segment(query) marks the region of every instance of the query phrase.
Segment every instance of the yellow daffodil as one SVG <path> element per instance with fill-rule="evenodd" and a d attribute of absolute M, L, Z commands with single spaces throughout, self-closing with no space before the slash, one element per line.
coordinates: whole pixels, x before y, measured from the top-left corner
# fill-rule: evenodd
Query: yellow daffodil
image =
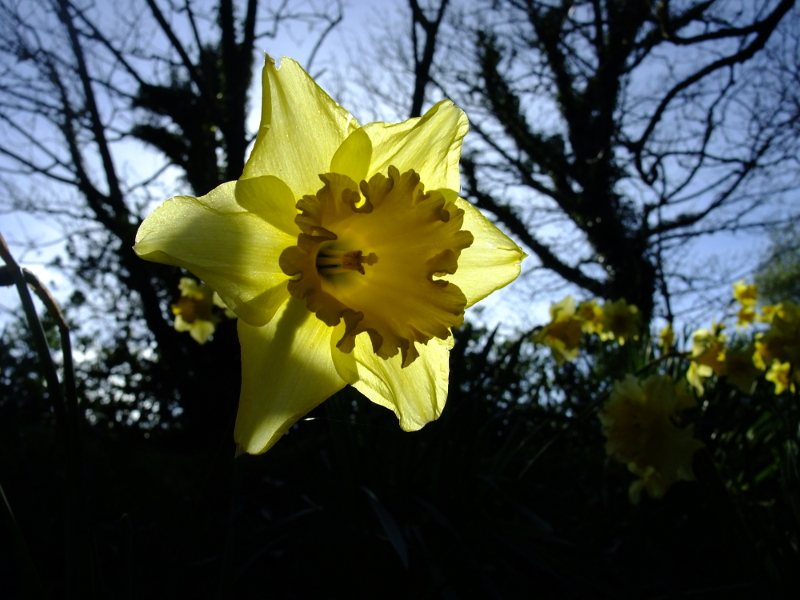
<path fill-rule="evenodd" d="M 771 363 L 773 359 L 766 344 L 763 343 L 757 340 L 754 344 L 755 349 L 752 358 L 754 364 L 760 371 L 765 371 Z"/>
<path fill-rule="evenodd" d="M 775 307 L 771 312 L 770 329 L 758 336 L 756 346 L 758 356 L 753 358 L 762 369 L 771 364 L 773 359 L 796 366 L 800 365 L 800 305 L 792 302 L 785 302 Z"/>
<path fill-rule="evenodd" d="M 771 323 L 773 319 L 776 314 L 780 314 L 783 310 L 782 304 L 780 302 L 779 304 L 762 306 L 762 314 L 757 316 L 757 320 L 766 323 Z"/>
<path fill-rule="evenodd" d="M 548 345 L 551 349 L 554 358 L 559 366 L 566 361 L 574 361 L 578 354 L 578 348 L 582 334 L 582 320 L 576 315 L 574 298 L 568 295 L 563 301 L 550 306 L 551 322 L 543 327 L 541 331 L 535 336 L 534 341 Z"/>
<path fill-rule="evenodd" d="M 743 279 L 733 285 L 734 291 L 734 298 L 746 307 L 754 308 L 757 302 L 758 294 L 755 286 L 751 284 L 747 285 Z"/>
<path fill-rule="evenodd" d="M 466 116 L 448 100 L 437 103 L 422 117 L 396 124 L 372 123 L 361 127 L 349 113 L 330 98 L 296 62 L 284 58 L 279 69 L 269 57 L 263 69 L 263 100 L 260 131 L 241 178 L 198 198 L 179 196 L 164 203 L 142 223 L 134 250 L 145 259 L 182 266 L 208 282 L 237 315 L 243 362 L 242 387 L 234 434 L 239 452 L 264 453 L 300 418 L 348 383 L 374 402 L 395 411 L 404 430 L 416 430 L 440 415 L 446 399 L 449 373 L 450 328 L 461 323 L 465 309 L 518 277 L 524 252 L 458 195 L 461 144 L 468 127 Z"/>
<path fill-rule="evenodd" d="M 684 384 L 674 382 L 669 376 L 655 374 L 642 381 L 631 375 L 615 383 L 609 399 L 599 414 L 603 433 L 607 437 L 606 451 L 611 458 L 627 464 L 630 471 L 643 479 L 634 483 L 630 491 L 631 499 L 636 501 L 643 488 L 653 497 L 661 497 L 672 484 L 679 480 L 694 480 L 691 464 L 693 453 L 704 445 L 693 438 L 691 428 L 678 428 L 674 422 L 677 411 L 694 407 L 695 403 Z"/>
<path fill-rule="evenodd" d="M 688 381 L 696 390 L 699 396 L 704 393 L 704 380 L 714 374 L 719 376 L 725 373 L 725 361 L 726 351 L 725 346 L 726 336 L 721 333 L 722 326 L 714 326 L 711 330 L 705 329 L 696 331 L 692 337 L 693 346 L 690 358 L 691 362 L 686 376 Z"/>
<path fill-rule="evenodd" d="M 603 308 L 599 306 L 596 299 L 594 300 L 581 302 L 578 307 L 577 312 L 578 317 L 582 320 L 582 331 L 589 334 L 601 334 L 603 330 L 603 326 L 605 318 L 605 314 Z"/>
<path fill-rule="evenodd" d="M 753 360 L 754 352 L 754 346 L 749 346 L 741 350 L 727 350 L 725 354 L 724 369 L 724 374 L 728 381 L 744 393 L 750 393 L 754 384 L 760 373 Z"/>
<path fill-rule="evenodd" d="M 181 296 L 177 302 L 171 305 L 171 309 L 175 317 L 174 328 L 180 332 L 188 331 L 193 339 L 203 345 L 214 332 L 219 318 L 213 314 L 214 300 L 214 292 L 207 284 L 203 283 L 198 284 L 195 280 L 186 277 L 181 279 L 178 286 L 181 292 Z"/>
<path fill-rule="evenodd" d="M 669 321 L 665 326 L 665 327 L 660 330 L 659 335 L 659 340 L 658 344 L 663 352 L 668 352 L 672 347 L 674 343 L 675 338 L 673 329 L 672 325 Z"/>
<path fill-rule="evenodd" d="M 600 336 L 604 339 L 616 340 L 620 345 L 624 345 L 627 340 L 638 338 L 639 333 L 638 320 L 638 308 L 634 305 L 628 305 L 625 299 L 619 299 L 617 301 L 605 304 L 603 308 L 605 317 L 603 325 L 603 334 Z"/>
<path fill-rule="evenodd" d="M 671 486 L 671 482 L 668 482 L 663 475 L 652 466 L 641 468 L 634 463 L 628 465 L 630 471 L 639 478 L 632 483 L 629 488 L 629 499 L 631 503 L 635 505 L 640 502 L 642 492 L 646 491 L 651 498 L 660 499 L 664 496 Z"/>
<path fill-rule="evenodd" d="M 788 389 L 793 393 L 796 389 L 794 379 L 791 374 L 791 365 L 787 362 L 781 362 L 778 360 L 774 360 L 771 365 L 765 376 L 766 380 L 774 383 L 775 387 L 774 394 L 779 395 Z"/>
<path fill-rule="evenodd" d="M 745 306 L 737 312 L 737 318 L 736 327 L 748 327 L 755 322 L 756 318 L 756 312 L 750 306 Z"/>

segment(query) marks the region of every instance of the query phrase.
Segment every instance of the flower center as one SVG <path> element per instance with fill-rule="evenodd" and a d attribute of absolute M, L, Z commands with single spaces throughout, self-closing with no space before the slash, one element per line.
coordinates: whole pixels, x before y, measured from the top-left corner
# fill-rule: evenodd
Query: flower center
<path fill-rule="evenodd" d="M 412 169 L 402 174 L 391 165 L 387 176 L 378 174 L 358 185 L 347 176 L 331 173 L 319 175 L 324 185 L 314 196 L 305 196 L 296 204 L 299 211 L 296 221 L 301 230 L 297 245 L 285 249 L 279 260 L 281 269 L 291 277 L 287 288 L 294 297 L 305 300 L 308 309 L 329 326 L 336 326 L 344 319 L 346 331 L 336 346 L 344 352 L 352 352 L 357 334 L 367 332 L 375 353 L 385 360 L 401 352 L 403 367 L 410 365 L 418 355 L 414 343 L 426 343 L 434 337 L 445 339 L 450 335 L 450 328 L 462 322 L 466 298 L 458 287 L 439 277 L 455 273 L 460 252 L 471 245 L 473 237 L 469 231 L 462 231 L 463 211 L 455 206 L 453 192 L 433 190 L 426 193 L 418 175 Z"/>
<path fill-rule="evenodd" d="M 198 320 L 205 320 L 210 321 L 212 318 L 212 309 L 210 302 L 192 297 L 183 296 L 174 304 L 172 304 L 171 309 L 174 315 L 180 315 L 186 323 L 190 324 Z"/>
<path fill-rule="evenodd" d="M 373 253 L 364 258 L 362 251 L 356 250 L 344 251 L 321 247 L 317 255 L 316 266 L 319 273 L 324 276 L 328 276 L 341 273 L 348 271 L 357 271 L 362 275 L 366 274 L 362 264 L 374 265 L 377 261 L 377 256 Z"/>

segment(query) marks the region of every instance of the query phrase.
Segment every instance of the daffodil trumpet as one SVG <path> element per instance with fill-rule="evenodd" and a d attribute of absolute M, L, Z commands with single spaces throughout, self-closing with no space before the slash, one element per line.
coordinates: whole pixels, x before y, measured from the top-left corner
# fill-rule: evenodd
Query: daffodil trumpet
<path fill-rule="evenodd" d="M 237 316 L 242 356 L 242 386 L 234 434 L 238 453 L 260 454 L 270 448 L 295 422 L 348 383 L 372 401 L 396 412 L 403 430 L 414 431 L 440 416 L 447 396 L 452 328 L 462 322 L 465 309 L 517 278 L 525 253 L 469 203 L 458 197 L 461 144 L 469 126 L 465 114 L 447 100 L 437 103 L 424 116 L 395 124 L 376 122 L 361 127 L 346 110 L 333 101 L 294 60 L 283 58 L 279 69 L 268 56 L 263 69 L 263 100 L 260 129 L 241 179 L 220 186 L 201 198 L 178 196 L 163 203 L 141 224 L 134 249 L 144 259 L 183 267 L 210 285 Z"/>

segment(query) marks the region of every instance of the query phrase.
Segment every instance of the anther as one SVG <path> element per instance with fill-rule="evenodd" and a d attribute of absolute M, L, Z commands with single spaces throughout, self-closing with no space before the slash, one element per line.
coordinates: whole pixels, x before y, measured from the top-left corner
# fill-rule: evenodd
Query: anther
<path fill-rule="evenodd" d="M 365 257 L 360 250 L 352 251 L 343 251 L 328 249 L 323 249 L 317 254 L 316 265 L 318 272 L 322 275 L 330 275 L 344 273 L 350 271 L 358 271 L 361 275 L 365 274 L 364 264 L 372 266 L 379 260 L 375 253 L 371 253 Z"/>

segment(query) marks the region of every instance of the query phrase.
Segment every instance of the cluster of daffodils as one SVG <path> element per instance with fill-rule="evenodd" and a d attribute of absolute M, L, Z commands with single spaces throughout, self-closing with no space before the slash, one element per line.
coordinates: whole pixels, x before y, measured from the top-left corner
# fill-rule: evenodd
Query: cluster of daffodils
<path fill-rule="evenodd" d="M 294 423 L 345 385 L 352 385 L 372 401 L 395 412 L 404 430 L 417 430 L 440 415 L 447 396 L 452 328 L 462 322 L 465 309 L 517 278 L 525 253 L 469 203 L 458 197 L 461 144 L 469 126 L 465 114 L 449 101 L 440 101 L 422 117 L 395 124 L 378 122 L 360 126 L 346 110 L 332 100 L 296 62 L 284 58 L 279 69 L 268 56 L 262 74 L 263 99 L 260 130 L 240 180 L 222 185 L 201 198 L 178 196 L 163 203 L 141 224 L 134 249 L 143 259 L 179 266 L 205 281 L 237 316 L 242 356 L 242 386 L 234 433 L 238 453 L 260 454 L 270 448 Z"/>
<path fill-rule="evenodd" d="M 171 305 L 172 312 L 175 317 L 174 328 L 179 332 L 189 332 L 192 338 L 200 344 L 204 344 L 213 334 L 221 319 L 220 314 L 224 314 L 227 318 L 234 318 L 235 314 L 228 308 L 219 296 L 206 283 L 199 283 L 191 278 L 185 277 L 180 279 L 178 287 L 181 295 L 177 302 Z"/>
<path fill-rule="evenodd" d="M 776 396 L 788 391 L 795 392 L 800 382 L 800 305 L 790 302 L 757 308 L 758 294 L 755 286 L 740 281 L 734 285 L 733 299 L 737 304 L 737 330 L 767 324 L 769 329 L 755 333 L 748 344 L 730 344 L 722 323 L 695 331 L 691 337 L 691 349 L 682 353 L 675 348 L 675 336 L 670 323 L 662 329 L 658 338 L 661 354 L 654 363 L 670 357 L 688 360 L 686 381 L 674 382 L 669 376 L 656 374 L 644 379 L 629 375 L 614 384 L 612 393 L 599 414 L 602 430 L 607 440 L 606 451 L 611 458 L 625 464 L 638 478 L 630 487 L 630 499 L 637 503 L 643 491 L 653 498 L 661 498 L 674 483 L 694 479 L 691 467 L 692 454 L 704 445 L 693 438 L 691 427 L 680 427 L 681 411 L 694 407 L 696 403 L 689 390 L 691 386 L 698 397 L 704 394 L 706 381 L 713 376 L 722 377 L 744 393 L 752 393 L 760 376 L 773 383 Z M 613 340 L 621 345 L 639 336 L 637 308 L 623 299 L 601 305 L 595 300 L 577 303 L 569 296 L 550 308 L 551 320 L 534 337 L 534 341 L 545 344 L 551 348 L 554 359 L 559 364 L 577 359 L 583 335 L 597 335 L 603 341 Z"/>
<path fill-rule="evenodd" d="M 775 305 L 762 307 L 760 313 L 757 309 L 757 289 L 741 280 L 734 285 L 734 298 L 739 304 L 737 315 L 737 328 L 747 328 L 760 323 L 769 325 L 768 330 L 755 333 L 753 342 L 734 350 L 728 347 L 723 325 L 714 325 L 709 329 L 698 330 L 692 336 L 692 348 L 688 355 L 690 365 L 687 371 L 687 379 L 700 396 L 704 393 L 704 381 L 713 375 L 725 378 L 744 393 L 750 393 L 759 377 L 765 372 L 765 379 L 773 383 L 775 395 L 779 395 L 787 391 L 795 392 L 800 381 L 800 305 L 789 301 Z"/>
<path fill-rule="evenodd" d="M 753 362 L 758 369 L 766 372 L 765 378 L 775 384 L 775 393 L 780 394 L 788 390 L 795 393 L 800 385 L 800 305 L 789 301 L 776 305 L 763 307 L 760 320 L 769 324 L 769 330 L 756 334 L 755 351 L 752 357 Z"/>
<path fill-rule="evenodd" d="M 568 296 L 560 302 L 550 307 L 551 321 L 534 336 L 534 342 L 542 343 L 550 347 L 554 358 L 559 366 L 566 361 L 573 361 L 577 358 L 580 344 L 583 334 L 598 335 L 602 341 L 613 340 L 623 346 L 627 340 L 637 339 L 639 335 L 638 310 L 635 305 L 630 305 L 623 299 L 601 305 L 595 300 L 581 302 L 576 308 L 573 296 Z"/>
<path fill-rule="evenodd" d="M 653 498 L 662 498 L 674 482 L 693 480 L 692 459 L 694 452 L 703 447 L 702 443 L 693 438 L 691 426 L 679 428 L 680 411 L 692 408 L 696 405 L 695 401 L 684 382 L 674 382 L 670 376 L 655 374 L 642 381 L 631 375 L 615 383 L 609 399 L 599 414 L 602 430 L 607 439 L 606 451 L 611 458 L 627 465 L 630 471 L 639 477 L 629 487 L 629 495 L 632 502 L 637 504 L 643 491 Z"/>
<path fill-rule="evenodd" d="M 603 433 L 607 439 L 606 450 L 611 458 L 625 464 L 639 478 L 628 488 L 632 503 L 638 503 L 643 491 L 653 498 L 661 498 L 675 482 L 695 479 L 691 468 L 692 454 L 704 445 L 693 438 L 691 427 L 679 428 L 680 411 L 694 407 L 696 403 L 684 382 L 676 383 L 667 375 L 653 375 L 643 381 L 629 374 L 624 380 L 615 382 L 609 399 L 599 414 Z M 596 335 L 603 341 L 614 341 L 620 345 L 639 338 L 638 308 L 622 299 L 600 305 L 597 300 L 585 301 L 577 305 L 573 297 L 569 296 L 550 308 L 551 321 L 536 334 L 534 341 L 550 346 L 555 361 L 559 364 L 577 359 L 582 335 Z M 661 344 L 669 349 L 675 339 L 670 326 L 661 331 Z"/>
<path fill-rule="evenodd" d="M 599 414 L 603 432 L 607 439 L 606 449 L 611 458 L 628 464 L 629 469 L 639 477 L 630 488 L 631 501 L 637 502 L 643 490 L 658 499 L 677 481 L 692 479 L 691 456 L 703 444 L 692 438 L 691 428 L 678 429 L 679 411 L 693 407 L 695 402 L 687 392 L 687 382 L 699 397 L 705 393 L 705 381 L 712 376 L 723 377 L 745 394 L 752 393 L 759 377 L 764 373 L 766 380 L 774 383 L 774 394 L 779 395 L 787 391 L 795 392 L 800 381 L 800 305 L 790 301 L 757 309 L 758 294 L 756 287 L 741 281 L 734 285 L 734 301 L 738 304 L 736 328 L 748 328 L 767 323 L 769 329 L 755 333 L 750 343 L 730 345 L 721 323 L 693 332 L 691 350 L 682 353 L 674 350 L 675 336 L 669 323 L 660 333 L 658 344 L 662 351 L 661 358 L 672 356 L 689 360 L 685 383 L 674 385 L 669 377 L 655 374 L 642 382 L 629 374 L 625 380 L 616 382 L 610 398 Z"/>

